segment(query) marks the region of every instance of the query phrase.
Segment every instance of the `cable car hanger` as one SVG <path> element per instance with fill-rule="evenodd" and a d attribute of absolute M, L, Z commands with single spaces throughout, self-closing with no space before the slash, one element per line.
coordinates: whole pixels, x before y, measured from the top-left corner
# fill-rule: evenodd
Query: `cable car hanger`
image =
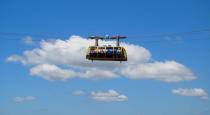
<path fill-rule="evenodd" d="M 116 39 L 116 46 L 119 46 L 119 39 L 124 39 L 127 37 L 125 36 L 121 36 L 117 35 L 116 37 L 109 37 L 109 35 L 104 36 L 106 37 L 93 36 L 87 37 L 90 39 L 95 39 L 95 46 L 98 46 L 98 40 L 101 39 L 101 40 L 106 39 Z"/>

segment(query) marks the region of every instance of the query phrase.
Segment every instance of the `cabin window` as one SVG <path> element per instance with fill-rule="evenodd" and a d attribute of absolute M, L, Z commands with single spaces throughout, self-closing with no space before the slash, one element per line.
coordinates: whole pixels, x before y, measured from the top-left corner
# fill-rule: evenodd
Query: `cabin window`
<path fill-rule="evenodd" d="M 98 47 L 98 57 L 104 57 L 105 55 L 105 47 Z"/>
<path fill-rule="evenodd" d="M 113 47 L 106 47 L 106 56 L 110 58 L 113 57 Z"/>
<path fill-rule="evenodd" d="M 125 58 L 124 52 L 125 52 L 123 47 L 122 50 L 122 58 Z"/>
<path fill-rule="evenodd" d="M 120 58 L 121 56 L 121 47 L 115 47 L 114 50 L 114 57 L 116 58 Z"/>
<path fill-rule="evenodd" d="M 97 47 L 91 47 L 90 50 L 90 57 L 96 57 L 97 55 Z"/>

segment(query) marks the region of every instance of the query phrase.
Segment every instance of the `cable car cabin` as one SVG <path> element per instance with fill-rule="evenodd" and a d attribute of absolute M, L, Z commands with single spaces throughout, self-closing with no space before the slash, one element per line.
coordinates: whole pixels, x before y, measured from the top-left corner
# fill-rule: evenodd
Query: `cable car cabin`
<path fill-rule="evenodd" d="M 126 51 L 123 47 L 119 46 L 89 46 L 88 51 L 87 49 L 86 59 L 94 61 L 93 60 L 113 61 L 127 61 L 127 56 Z"/>

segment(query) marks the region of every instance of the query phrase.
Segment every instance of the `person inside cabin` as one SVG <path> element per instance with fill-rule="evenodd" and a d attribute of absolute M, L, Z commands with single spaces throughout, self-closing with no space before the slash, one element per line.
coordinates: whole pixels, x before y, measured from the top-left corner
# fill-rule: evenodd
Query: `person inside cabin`
<path fill-rule="evenodd" d="M 98 48 L 98 55 L 99 57 L 103 57 L 104 56 L 103 47 L 99 47 L 101 48 Z"/>
<path fill-rule="evenodd" d="M 107 48 L 107 52 L 106 53 L 108 57 L 112 57 L 113 53 L 112 54 L 113 50 L 111 48 Z"/>
<path fill-rule="evenodd" d="M 116 54 L 117 52 L 117 57 L 120 57 L 121 53 L 120 47 L 119 49 L 118 47 Z"/>

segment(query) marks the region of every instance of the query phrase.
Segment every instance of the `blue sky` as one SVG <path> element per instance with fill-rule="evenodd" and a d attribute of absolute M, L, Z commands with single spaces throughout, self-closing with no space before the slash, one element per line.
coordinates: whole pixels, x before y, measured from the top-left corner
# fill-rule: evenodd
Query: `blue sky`
<path fill-rule="evenodd" d="M 64 115 L 74 114 L 79 115 L 99 115 L 116 114 L 125 115 L 129 114 L 138 115 L 161 115 L 165 114 L 172 115 L 192 115 L 196 114 L 203 115 L 210 115 L 210 103 L 209 99 L 201 99 L 201 97 L 210 95 L 209 75 L 210 59 L 209 33 L 198 33 L 194 34 L 163 37 L 157 37 L 145 39 L 130 39 L 122 40 L 129 51 L 136 48 L 137 54 L 131 52 L 130 61 L 138 62 L 134 67 L 129 61 L 127 65 L 133 69 L 126 68 L 126 63 L 122 63 L 119 71 L 113 72 L 111 66 L 116 68 L 120 65 L 116 63 L 112 64 L 106 62 L 104 69 L 98 62 L 90 63 L 83 63 L 84 60 L 74 60 L 78 56 L 73 54 L 81 54 L 83 50 L 79 53 L 74 50 L 68 49 L 74 53 L 57 56 L 52 51 L 48 52 L 40 46 L 39 41 L 32 44 L 26 44 L 23 40 L 27 36 L 9 36 L 1 35 L 0 50 L 1 51 L 0 62 L 1 75 L 0 80 L 0 115 L 12 115 L 16 114 L 29 115 L 55 115 L 59 114 Z M 1 32 L 33 33 L 36 34 L 70 35 L 77 35 L 78 41 L 73 39 L 69 42 L 62 38 L 62 44 L 52 44 L 49 42 L 42 46 L 51 46 L 59 51 L 64 51 L 58 46 L 65 46 L 69 44 L 75 44 L 75 47 L 82 48 L 89 45 L 90 41 L 82 38 L 92 35 L 104 35 L 108 34 L 113 35 L 119 34 L 129 36 L 138 36 L 147 34 L 179 32 L 206 29 L 210 29 L 210 6 L 210 2 L 206 0 L 178 0 L 174 1 L 162 0 L 158 1 L 154 0 L 146 0 L 142 1 L 132 0 L 82 0 L 56 1 L 45 0 L 47 1 L 9 0 L 5 1 L 1 0 L 0 5 L 0 12 L 1 16 L 0 27 Z M 28 57 L 22 54 L 25 50 L 31 51 L 37 48 L 49 55 L 54 55 L 46 57 L 39 63 L 35 63 L 36 59 L 31 56 Z M 92 71 L 82 66 L 99 67 L 103 71 L 109 71 L 103 74 L 105 79 L 108 75 L 109 79 L 92 80 L 101 76 L 97 73 L 93 75 L 85 74 L 75 78 L 79 72 L 85 72 Z M 108 96 L 107 100 L 97 99 L 93 92 L 97 94 L 101 93 L 110 95 L 115 93 L 113 101 Z M 162 72 L 149 79 L 145 74 L 150 75 L 150 73 L 144 72 L 148 69 L 151 71 L 154 69 Z M 15 54 L 25 61 L 26 61 L 26 66 L 18 60 L 14 61 L 14 57 L 8 61 L 8 57 L 14 56 Z M 172 66 L 178 70 L 167 75 L 168 70 L 160 69 L 164 67 Z M 57 72 L 41 74 L 43 72 L 47 72 L 43 68 L 53 68 Z M 168 82 L 167 79 L 172 79 L 174 74 L 182 80 L 178 81 Z M 179 42 L 167 40 L 167 38 L 174 39 L 182 39 Z M 73 92 L 78 90 L 85 93 L 75 95 Z M 141 59 L 147 61 L 135 60 L 138 53 Z M 133 77 L 130 72 L 128 72 L 134 69 L 136 73 Z M 39 39 L 51 39 L 49 38 L 37 38 L 31 37 L 32 40 Z M 52 80 L 52 75 L 55 75 L 56 80 Z M 88 44 L 79 45 L 81 41 Z M 60 80 L 66 75 L 66 80 Z M 19 40 L 7 40 L 9 39 L 21 39 Z M 25 60 L 25 58 L 33 60 L 31 61 Z M 201 39 L 199 40 L 189 40 L 191 39 Z M 150 42 L 156 40 L 159 42 Z M 39 55 L 38 58 L 44 58 Z M 17 97 L 20 97 L 19 103 Z M 126 73 L 120 72 L 125 70 Z M 148 63 L 152 65 L 148 67 Z M 137 79 L 133 78 L 137 75 Z M 35 71 L 31 72 L 32 68 Z M 33 98 L 28 97 L 33 95 Z M 134 48 L 131 44 L 136 46 Z M 92 64 L 98 64 L 97 66 Z M 115 92 L 109 92 L 110 90 Z M 66 63 L 65 65 L 62 60 Z M 127 98 L 121 97 L 126 96 Z"/>

